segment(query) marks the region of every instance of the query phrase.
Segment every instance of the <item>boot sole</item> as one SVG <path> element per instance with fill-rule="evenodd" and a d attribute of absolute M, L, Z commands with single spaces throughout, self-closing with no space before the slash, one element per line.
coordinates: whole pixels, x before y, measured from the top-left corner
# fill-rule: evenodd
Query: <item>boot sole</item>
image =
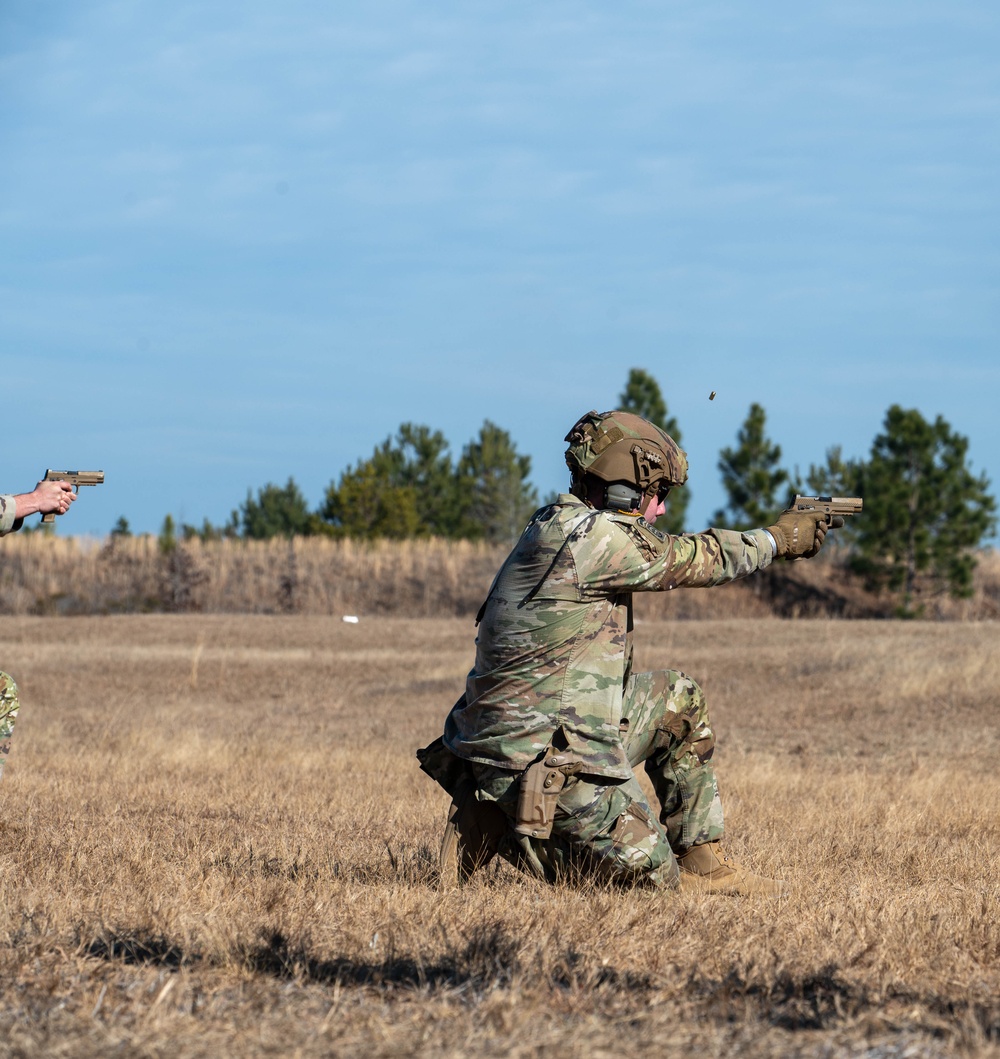
<path fill-rule="evenodd" d="M 782 882 L 774 880 L 768 880 L 766 885 L 752 884 L 744 879 L 721 878 L 716 880 L 709 876 L 702 876 L 681 870 L 680 889 L 682 893 L 713 893 L 732 896 L 751 896 L 757 894 L 772 896 L 780 896 L 785 888 Z"/>

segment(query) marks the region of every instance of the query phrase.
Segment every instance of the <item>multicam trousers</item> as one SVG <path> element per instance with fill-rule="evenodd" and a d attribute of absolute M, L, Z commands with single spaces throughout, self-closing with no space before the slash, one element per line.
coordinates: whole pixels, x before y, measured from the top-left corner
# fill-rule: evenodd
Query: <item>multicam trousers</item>
<path fill-rule="evenodd" d="M 3 769 L 10 748 L 14 722 L 17 716 L 19 707 L 16 684 L 6 673 L 0 671 L 0 777 L 2 777 Z"/>
<path fill-rule="evenodd" d="M 633 769 L 642 762 L 660 804 L 659 814 L 653 812 L 636 777 L 622 782 L 586 774 L 570 775 L 558 799 L 551 838 L 542 840 L 515 833 L 512 826 L 495 830 L 497 852 L 518 866 L 550 881 L 581 872 L 614 881 L 676 888 L 679 878 L 676 856 L 695 845 L 720 839 L 723 834 L 723 815 L 714 768 L 710 762 L 716 741 L 710 726 L 704 694 L 698 684 L 676 670 L 634 674 L 625 688 L 621 739 Z M 512 823 L 516 816 L 520 774 L 471 762 L 475 794 L 485 812 L 491 812 L 484 803 L 493 802 Z"/>

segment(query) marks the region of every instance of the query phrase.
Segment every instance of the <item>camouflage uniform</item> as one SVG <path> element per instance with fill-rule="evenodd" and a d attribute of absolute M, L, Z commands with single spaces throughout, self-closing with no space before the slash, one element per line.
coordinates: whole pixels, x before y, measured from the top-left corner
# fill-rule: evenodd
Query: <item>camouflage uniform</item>
<path fill-rule="evenodd" d="M 12 731 L 19 707 L 16 684 L 6 673 L 0 671 L 0 777 L 2 777 L 4 765 L 10 750 Z"/>
<path fill-rule="evenodd" d="M 423 768 L 454 795 L 459 782 L 469 785 L 483 813 L 493 818 L 491 850 L 548 880 L 579 869 L 611 880 L 677 886 L 676 853 L 723 836 L 723 816 L 711 757 L 715 743 L 701 687 L 677 671 L 632 674 L 632 593 L 723 584 L 770 565 L 775 550 L 765 530 L 743 532 L 715 529 L 696 535 L 664 536 L 637 514 L 591 507 L 573 495 L 566 494 L 536 512 L 497 575 L 479 615 L 476 660 L 463 694 L 447 717 L 443 737 L 418 753 Z M 509 824 L 516 819 L 520 774 L 549 751 L 557 755 L 568 777 L 559 796 L 551 838 L 537 839 L 496 824 L 498 809 Z M 651 810 L 632 769 L 643 761 L 660 803 L 659 815 Z"/>
<path fill-rule="evenodd" d="M 15 519 L 15 512 L 16 510 L 15 499 L 13 495 L 0 494 L 0 537 L 20 528 L 23 519 Z"/>
<path fill-rule="evenodd" d="M 18 712 L 19 705 L 16 684 L 6 673 L 0 672 L 0 778 L 9 752 L 14 722 Z M 22 520 L 15 520 L 15 503 L 14 496 L 0 494 L 0 537 L 19 528 Z"/>

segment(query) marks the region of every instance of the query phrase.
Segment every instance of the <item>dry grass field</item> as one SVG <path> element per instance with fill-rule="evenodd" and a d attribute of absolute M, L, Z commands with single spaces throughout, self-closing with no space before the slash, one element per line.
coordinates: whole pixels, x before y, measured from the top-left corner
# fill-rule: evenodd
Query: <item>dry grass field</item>
<path fill-rule="evenodd" d="M 474 631 L 469 619 L 363 618 L 357 626 L 318 616 L 142 615 L 4 618 L 0 626 L 0 663 L 21 685 L 22 710 L 0 792 L 0 1056 L 520 1056 L 736 1055 L 836 1057 L 1000 1056 L 1000 638 L 991 624 L 752 620 L 667 622 L 648 616 L 636 628 L 638 668 L 676 666 L 702 679 L 713 707 L 731 848 L 752 865 L 788 880 L 785 897 L 748 899 L 543 886 L 500 865 L 446 896 L 436 890 L 436 850 L 448 798 L 417 770 L 413 750 L 435 736 L 471 662 Z"/>

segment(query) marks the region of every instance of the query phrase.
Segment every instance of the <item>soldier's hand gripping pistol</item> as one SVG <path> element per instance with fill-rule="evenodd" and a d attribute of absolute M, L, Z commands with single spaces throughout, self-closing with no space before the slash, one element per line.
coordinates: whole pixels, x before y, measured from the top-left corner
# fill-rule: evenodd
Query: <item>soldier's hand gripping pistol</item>
<path fill-rule="evenodd" d="M 104 474 L 103 470 L 95 471 L 68 471 L 47 469 L 42 481 L 65 481 L 70 483 L 75 490 L 80 486 L 96 486 L 104 483 Z M 51 523 L 55 521 L 55 512 L 49 512 L 42 515 L 42 523 Z"/>
<path fill-rule="evenodd" d="M 863 499 L 857 497 L 803 496 L 799 495 L 795 499 L 790 508 L 783 512 L 774 526 L 767 527 L 776 543 L 777 555 L 789 560 L 814 557 L 819 551 L 828 530 L 843 527 L 845 517 L 859 513 L 863 507 Z"/>

